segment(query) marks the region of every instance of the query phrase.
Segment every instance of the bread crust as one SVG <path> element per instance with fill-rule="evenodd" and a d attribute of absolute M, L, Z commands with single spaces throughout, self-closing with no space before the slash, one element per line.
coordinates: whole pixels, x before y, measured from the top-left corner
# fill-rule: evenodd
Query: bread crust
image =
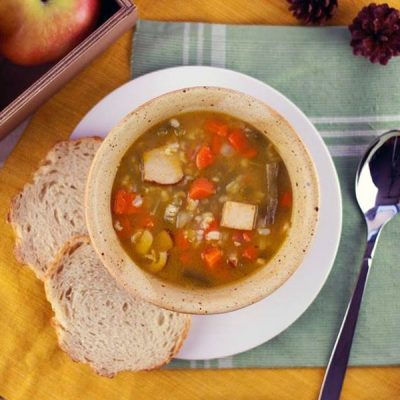
<path fill-rule="evenodd" d="M 76 143 L 87 141 L 93 141 L 100 142 L 103 140 L 98 137 L 90 137 L 71 141 L 62 141 L 57 143 L 40 162 L 37 169 L 33 175 L 31 181 L 25 184 L 20 192 L 11 199 L 10 206 L 6 219 L 13 229 L 16 240 L 14 251 L 17 261 L 31 268 L 39 279 L 44 281 L 45 294 L 48 301 L 50 302 L 54 315 L 50 322 L 56 332 L 58 345 L 73 361 L 87 363 L 99 375 L 110 378 L 115 376 L 116 372 L 112 372 L 104 368 L 98 368 L 94 361 L 86 359 L 85 356 L 81 356 L 68 345 L 68 339 L 63 337 L 64 334 L 72 335 L 64 324 L 56 318 L 56 312 L 59 306 L 52 297 L 50 285 L 46 284 L 60 272 L 59 268 L 68 257 L 76 250 L 85 245 L 90 245 L 90 238 L 86 235 L 79 235 L 72 237 L 68 240 L 56 250 L 52 260 L 47 263 L 44 270 L 39 266 L 28 263 L 25 258 L 24 249 L 21 245 L 24 239 L 22 229 L 24 222 L 18 215 L 19 220 L 16 221 L 15 211 L 24 195 L 25 191 L 32 185 L 35 185 L 37 177 L 42 177 L 41 172 L 41 168 L 47 165 L 48 161 L 52 161 L 53 152 L 57 151 L 57 147 L 62 146 L 72 146 Z M 146 369 L 149 370 L 159 368 L 168 363 L 178 352 L 182 346 L 188 334 L 191 323 L 190 315 L 180 316 L 185 319 L 181 322 L 183 326 L 179 336 L 176 338 L 173 349 L 169 353 L 165 360 Z"/>
<path fill-rule="evenodd" d="M 58 270 L 64 258 L 71 254 L 74 251 L 84 245 L 90 244 L 90 238 L 84 234 L 73 238 L 67 242 L 59 252 L 49 267 L 44 279 L 46 299 L 50 302 L 53 312 L 56 312 L 47 283 L 51 279 L 59 272 Z M 111 378 L 115 376 L 117 372 L 111 372 L 105 369 L 99 368 L 96 367 L 95 363 L 90 360 L 82 361 L 70 348 L 66 346 L 62 339 L 62 333 L 66 330 L 60 322 L 54 316 L 51 320 L 51 323 L 55 330 L 58 344 L 61 350 L 65 352 L 73 361 L 86 363 L 100 376 Z M 158 369 L 170 362 L 173 357 L 179 352 L 189 332 L 191 324 L 191 316 L 187 314 L 179 314 L 185 319 L 183 328 L 180 335 L 177 339 L 173 348 L 166 358 L 163 361 L 143 370 L 151 370 Z M 119 372 L 132 371 L 129 369 L 118 371 Z"/>
<path fill-rule="evenodd" d="M 14 218 L 15 210 L 19 201 L 22 199 L 24 193 L 30 186 L 35 185 L 36 178 L 40 173 L 42 167 L 45 166 L 53 152 L 57 151 L 58 148 L 64 145 L 67 146 L 72 146 L 77 143 L 84 142 L 96 142 L 101 143 L 103 139 L 98 136 L 92 136 L 71 140 L 67 140 L 59 141 L 47 152 L 46 156 L 39 161 L 38 167 L 32 176 L 31 180 L 23 185 L 22 189 L 18 193 L 12 197 L 9 210 L 6 217 L 6 222 L 10 224 L 14 232 L 15 240 L 15 245 L 13 250 L 16 260 L 21 264 L 23 264 L 31 269 L 35 274 L 38 279 L 43 280 L 45 274 L 42 270 L 41 266 L 30 263 L 26 260 L 25 254 L 22 248 L 23 239 L 20 228 L 21 224 L 17 223 Z M 44 265 L 44 270 L 46 271 L 48 267 Z M 63 247 L 61 246 L 57 251 L 58 251 Z"/>

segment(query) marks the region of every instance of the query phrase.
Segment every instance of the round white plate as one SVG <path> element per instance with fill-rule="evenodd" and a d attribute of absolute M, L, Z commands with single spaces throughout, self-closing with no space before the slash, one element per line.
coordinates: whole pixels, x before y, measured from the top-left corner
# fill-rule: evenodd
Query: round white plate
<path fill-rule="evenodd" d="M 340 188 L 336 172 L 330 155 L 318 132 L 307 118 L 294 104 L 281 94 L 262 82 L 238 72 L 218 68 L 198 66 L 183 66 L 156 71 L 132 80 L 114 91 L 97 104 L 83 119 L 72 134 L 73 138 L 96 135 L 105 137 L 122 117 L 146 101 L 170 91 L 193 86 L 216 86 L 230 88 L 246 93 L 263 101 L 279 112 L 290 122 L 310 151 L 318 172 L 321 192 L 320 218 L 315 238 L 303 263 L 285 284 L 265 299 L 255 304 L 240 310 L 224 314 L 205 316 L 194 316 L 191 330 L 187 339 L 177 358 L 189 360 L 218 358 L 233 355 L 253 348 L 269 340 L 283 331 L 302 315 L 319 293 L 332 267 L 340 239 L 342 211 Z"/>

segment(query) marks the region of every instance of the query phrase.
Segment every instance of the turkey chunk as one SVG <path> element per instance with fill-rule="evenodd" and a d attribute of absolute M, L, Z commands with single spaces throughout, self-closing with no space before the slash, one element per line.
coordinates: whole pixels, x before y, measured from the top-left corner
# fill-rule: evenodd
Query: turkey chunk
<path fill-rule="evenodd" d="M 225 201 L 222 212 L 221 226 L 234 229 L 245 230 L 252 230 L 254 227 L 257 214 L 257 206 L 255 205 L 245 203 L 230 201 Z"/>
<path fill-rule="evenodd" d="M 184 176 L 178 151 L 174 151 L 174 147 L 170 145 L 157 148 L 144 153 L 143 158 L 143 178 L 145 181 L 154 182 L 161 184 L 174 184 L 180 181 Z"/>

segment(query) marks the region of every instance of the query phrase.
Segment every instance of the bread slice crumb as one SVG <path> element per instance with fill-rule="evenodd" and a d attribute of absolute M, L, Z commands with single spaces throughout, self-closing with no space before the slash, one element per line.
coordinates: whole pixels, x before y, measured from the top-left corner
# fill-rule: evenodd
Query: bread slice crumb
<path fill-rule="evenodd" d="M 8 215 L 8 220 L 14 230 L 16 237 L 15 255 L 18 261 L 29 266 L 35 273 L 39 279 L 43 280 L 48 265 L 66 241 L 77 235 L 83 235 L 87 233 L 84 214 L 84 194 L 88 172 L 95 154 L 102 141 L 96 136 L 80 139 L 60 142 L 51 149 L 35 173 L 32 182 L 25 185 L 22 191 L 13 198 Z"/>
<path fill-rule="evenodd" d="M 87 236 L 75 238 L 66 245 L 50 268 L 45 279 L 46 294 L 55 314 L 53 324 L 56 330 L 60 347 L 76 361 L 88 364 L 100 375 L 111 377 L 121 371 L 129 371 L 148 370 L 158 368 L 171 360 L 181 347 L 190 327 L 191 316 L 168 311 L 132 297 L 117 285 L 97 256 Z"/>

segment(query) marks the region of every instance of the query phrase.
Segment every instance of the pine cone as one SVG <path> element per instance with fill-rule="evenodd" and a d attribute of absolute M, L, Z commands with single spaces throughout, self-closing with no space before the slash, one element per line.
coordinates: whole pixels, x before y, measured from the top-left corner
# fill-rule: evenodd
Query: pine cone
<path fill-rule="evenodd" d="M 325 22 L 332 17 L 337 7 L 337 0 L 287 0 L 290 4 L 289 9 L 296 18 L 305 22 L 306 24 L 310 25 L 312 24 L 319 25 Z"/>
<path fill-rule="evenodd" d="M 400 11 L 390 7 L 386 4 L 378 5 L 373 3 L 362 9 L 349 27 L 352 37 L 350 44 L 353 48 L 354 55 L 361 55 L 368 58 L 374 63 L 378 62 L 383 65 L 387 64 L 391 57 L 400 55 Z"/>

